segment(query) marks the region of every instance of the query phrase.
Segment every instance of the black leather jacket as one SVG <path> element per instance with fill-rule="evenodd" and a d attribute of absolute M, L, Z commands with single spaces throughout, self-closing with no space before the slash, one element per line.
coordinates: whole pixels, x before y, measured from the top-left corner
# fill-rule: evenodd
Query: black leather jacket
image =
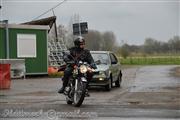
<path fill-rule="evenodd" d="M 92 68 L 96 69 L 97 68 L 95 63 L 94 62 L 94 61 L 91 55 L 89 50 L 85 49 L 81 49 L 76 47 L 73 47 L 69 49 L 70 53 L 77 61 L 81 61 L 86 62 L 91 65 Z"/>

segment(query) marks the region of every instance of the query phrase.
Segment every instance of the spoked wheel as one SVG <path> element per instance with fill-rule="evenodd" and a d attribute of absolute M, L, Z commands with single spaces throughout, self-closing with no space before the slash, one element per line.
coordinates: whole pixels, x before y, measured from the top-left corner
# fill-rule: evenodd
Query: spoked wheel
<path fill-rule="evenodd" d="M 73 102 L 72 96 L 70 92 L 70 90 L 67 94 L 66 99 L 67 104 L 71 105 Z M 73 88 L 72 87 L 72 89 L 73 89 Z"/>
<path fill-rule="evenodd" d="M 74 99 L 74 106 L 78 107 L 81 106 L 81 105 L 83 102 L 85 95 L 86 87 L 86 83 L 85 82 L 81 82 L 77 80 L 75 86 Z"/>

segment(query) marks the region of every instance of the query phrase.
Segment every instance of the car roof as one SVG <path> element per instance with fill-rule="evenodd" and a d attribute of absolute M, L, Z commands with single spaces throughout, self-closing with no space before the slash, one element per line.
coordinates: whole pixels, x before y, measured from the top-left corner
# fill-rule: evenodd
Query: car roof
<path fill-rule="evenodd" d="M 105 53 L 108 54 L 113 52 L 107 51 L 90 51 L 90 53 Z"/>

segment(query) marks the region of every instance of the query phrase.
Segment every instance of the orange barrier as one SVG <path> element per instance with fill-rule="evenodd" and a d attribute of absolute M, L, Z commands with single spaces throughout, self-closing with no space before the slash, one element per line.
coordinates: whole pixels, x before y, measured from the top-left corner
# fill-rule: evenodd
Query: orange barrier
<path fill-rule="evenodd" d="M 48 67 L 48 74 L 51 74 L 59 72 L 58 71 L 58 69 L 54 67 Z"/>
<path fill-rule="evenodd" d="M 10 77 L 10 64 L 0 64 L 0 89 L 10 89 L 11 80 Z"/>

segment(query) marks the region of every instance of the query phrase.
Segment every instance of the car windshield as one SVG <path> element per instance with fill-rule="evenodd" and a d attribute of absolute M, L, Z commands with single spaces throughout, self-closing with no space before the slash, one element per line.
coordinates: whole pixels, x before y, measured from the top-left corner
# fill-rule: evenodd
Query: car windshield
<path fill-rule="evenodd" d="M 91 53 L 92 56 L 95 62 L 98 61 L 100 61 L 100 64 L 109 64 L 109 59 L 108 54 L 104 53 Z"/>

